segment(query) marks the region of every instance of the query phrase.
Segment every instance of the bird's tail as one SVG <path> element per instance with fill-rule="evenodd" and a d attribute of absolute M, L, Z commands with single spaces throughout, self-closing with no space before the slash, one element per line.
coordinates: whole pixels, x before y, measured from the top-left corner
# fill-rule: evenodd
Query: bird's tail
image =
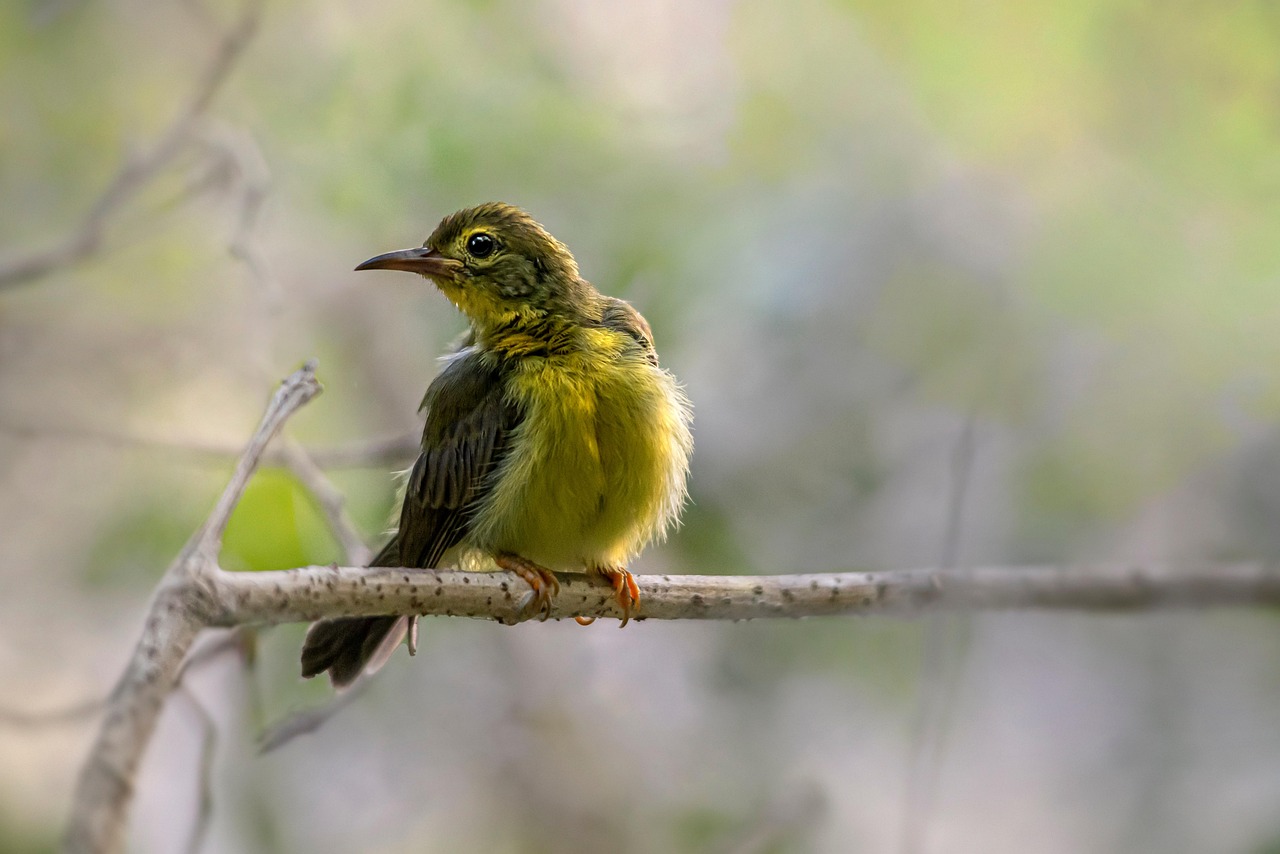
<path fill-rule="evenodd" d="M 312 624 L 307 632 L 301 655 L 302 677 L 309 678 L 327 671 L 335 688 L 345 688 L 364 672 L 373 672 L 382 667 L 404 639 L 410 618 L 404 615 L 325 619 Z"/>
<path fill-rule="evenodd" d="M 405 616 L 387 615 L 385 616 L 337 618 L 317 621 L 309 627 L 301 654 L 301 669 L 303 678 L 310 678 L 327 671 L 335 688 L 346 688 L 364 672 L 374 672 L 383 666 L 406 636 L 411 618 Z M 398 538 L 393 538 L 371 562 L 371 566 L 398 565 L 400 556 Z"/>

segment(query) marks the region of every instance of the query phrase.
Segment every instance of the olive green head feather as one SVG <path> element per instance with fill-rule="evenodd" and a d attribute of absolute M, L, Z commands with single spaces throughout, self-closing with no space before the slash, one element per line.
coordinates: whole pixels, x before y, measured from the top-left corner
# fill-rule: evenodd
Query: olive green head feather
<path fill-rule="evenodd" d="M 479 325 L 486 326 L 556 316 L 575 317 L 588 307 L 597 292 L 580 277 L 571 251 L 524 211 L 509 204 L 494 202 L 465 209 L 445 217 L 421 248 L 385 253 L 363 263 L 355 269 L 392 269 L 416 272 L 432 280 L 447 297 Z"/>

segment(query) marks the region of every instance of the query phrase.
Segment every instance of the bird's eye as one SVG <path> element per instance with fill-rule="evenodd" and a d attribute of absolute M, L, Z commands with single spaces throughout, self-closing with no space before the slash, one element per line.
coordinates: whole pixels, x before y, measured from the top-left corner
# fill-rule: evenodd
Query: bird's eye
<path fill-rule="evenodd" d="M 467 242 L 466 247 L 469 254 L 476 258 L 485 258 L 491 255 L 495 250 L 497 246 L 495 239 L 491 235 L 484 233 L 477 233 L 470 236 Z"/>

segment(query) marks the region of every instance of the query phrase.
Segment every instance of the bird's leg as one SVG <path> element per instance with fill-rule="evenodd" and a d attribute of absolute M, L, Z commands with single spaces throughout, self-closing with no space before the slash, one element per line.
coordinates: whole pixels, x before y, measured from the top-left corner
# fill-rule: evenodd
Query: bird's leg
<path fill-rule="evenodd" d="M 522 613 L 527 612 L 531 614 L 541 612 L 541 620 L 545 621 L 550 615 L 552 597 L 558 594 L 560 586 L 558 580 L 550 570 L 513 553 L 504 553 L 495 554 L 495 562 L 500 568 L 520 575 L 530 586 L 531 590 L 522 601 L 520 608 Z"/>
<path fill-rule="evenodd" d="M 626 625 L 629 621 L 633 610 L 638 608 L 640 601 L 640 591 L 638 585 L 633 576 L 625 567 L 595 566 L 590 571 L 599 575 L 609 582 L 614 591 L 616 599 L 623 613 L 623 618 L 620 624 L 620 628 Z M 578 619 L 579 624 L 588 625 L 595 620 L 591 618 L 588 622 Z"/>
<path fill-rule="evenodd" d="M 411 656 L 415 656 L 417 651 L 418 631 L 418 615 L 410 615 L 408 618 L 406 644 L 407 642 L 408 651 Z"/>

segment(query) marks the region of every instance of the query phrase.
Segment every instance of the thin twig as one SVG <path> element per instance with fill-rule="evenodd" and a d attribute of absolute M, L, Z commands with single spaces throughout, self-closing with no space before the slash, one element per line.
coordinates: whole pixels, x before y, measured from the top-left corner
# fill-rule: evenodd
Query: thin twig
<path fill-rule="evenodd" d="M 234 231 L 228 242 L 228 252 L 247 267 L 253 284 L 251 291 L 253 310 L 246 314 L 254 324 L 246 350 L 259 373 L 264 377 L 271 376 L 274 370 L 273 350 L 283 303 L 283 290 L 274 274 L 258 234 L 260 219 L 271 187 L 271 174 L 264 155 L 248 131 L 218 125 L 206 134 L 206 139 L 225 165 L 235 195 L 238 212 Z"/>
<path fill-rule="evenodd" d="M 58 708 L 41 711 L 29 711 L 11 708 L 0 707 L 0 726 L 19 728 L 37 728 L 84 722 L 106 709 L 109 697 L 98 697 L 81 701 Z M 237 649 L 244 645 L 239 633 L 252 630 L 238 628 L 224 634 L 217 640 L 193 651 L 184 661 L 178 675 L 179 683 L 187 672 L 231 649 Z"/>
<path fill-rule="evenodd" d="M 267 445 L 293 413 L 321 392 L 321 387 L 315 377 L 316 361 L 310 360 L 298 371 L 285 380 L 272 398 L 257 430 L 238 461 L 230 481 L 198 537 L 199 544 L 214 560 L 221 547 L 222 537 L 235 506 L 260 463 Z M 211 561 L 209 565 L 216 569 L 216 563 Z"/>
<path fill-rule="evenodd" d="M 362 674 L 341 692 L 327 702 L 314 707 L 291 713 L 264 728 L 257 740 L 259 753 L 263 754 L 274 751 L 299 736 L 313 732 L 349 705 L 366 691 L 369 683 L 369 675 Z"/>
<path fill-rule="evenodd" d="M 345 562 L 362 565 L 368 563 L 371 553 L 346 509 L 346 501 L 343 495 L 302 447 L 287 437 L 279 447 L 283 464 L 314 497 L 343 551 Z"/>
<path fill-rule="evenodd" d="M 235 459 L 242 449 L 239 445 L 227 442 L 205 442 L 136 435 L 102 428 L 59 424 L 36 425 L 0 422 L 0 432 L 17 438 L 93 443 L 122 448 L 165 453 L 202 463 L 224 465 Z M 322 469 L 375 468 L 403 465 L 420 450 L 420 430 L 391 436 L 309 448 L 305 450 L 314 463 Z M 284 456 L 283 450 L 272 447 L 263 456 L 263 465 L 282 465 Z"/>
<path fill-rule="evenodd" d="M 100 251 L 107 226 L 116 212 L 137 196 L 184 148 L 197 124 L 206 111 L 254 34 L 259 22 L 264 0 L 245 0 L 241 14 L 219 41 L 208 65 L 204 68 L 187 100 L 150 148 L 127 158 L 73 230 L 51 247 L 10 257 L 0 262 L 0 290 L 32 282 L 56 270 L 85 260 Z"/>
<path fill-rule="evenodd" d="M 913 724 L 900 840 L 902 854 L 915 854 L 924 849 L 933 810 L 944 742 L 954 704 L 953 699 L 957 681 L 954 677 L 960 669 L 963 643 L 957 641 L 957 621 L 965 619 L 965 615 L 931 614 L 925 626 L 920 678 L 921 691 Z M 947 516 L 940 559 L 941 570 L 954 570 L 959 562 L 964 513 L 976 449 L 976 414 L 969 412 L 953 450 L 950 471 L 950 487 L 947 492 Z"/>

